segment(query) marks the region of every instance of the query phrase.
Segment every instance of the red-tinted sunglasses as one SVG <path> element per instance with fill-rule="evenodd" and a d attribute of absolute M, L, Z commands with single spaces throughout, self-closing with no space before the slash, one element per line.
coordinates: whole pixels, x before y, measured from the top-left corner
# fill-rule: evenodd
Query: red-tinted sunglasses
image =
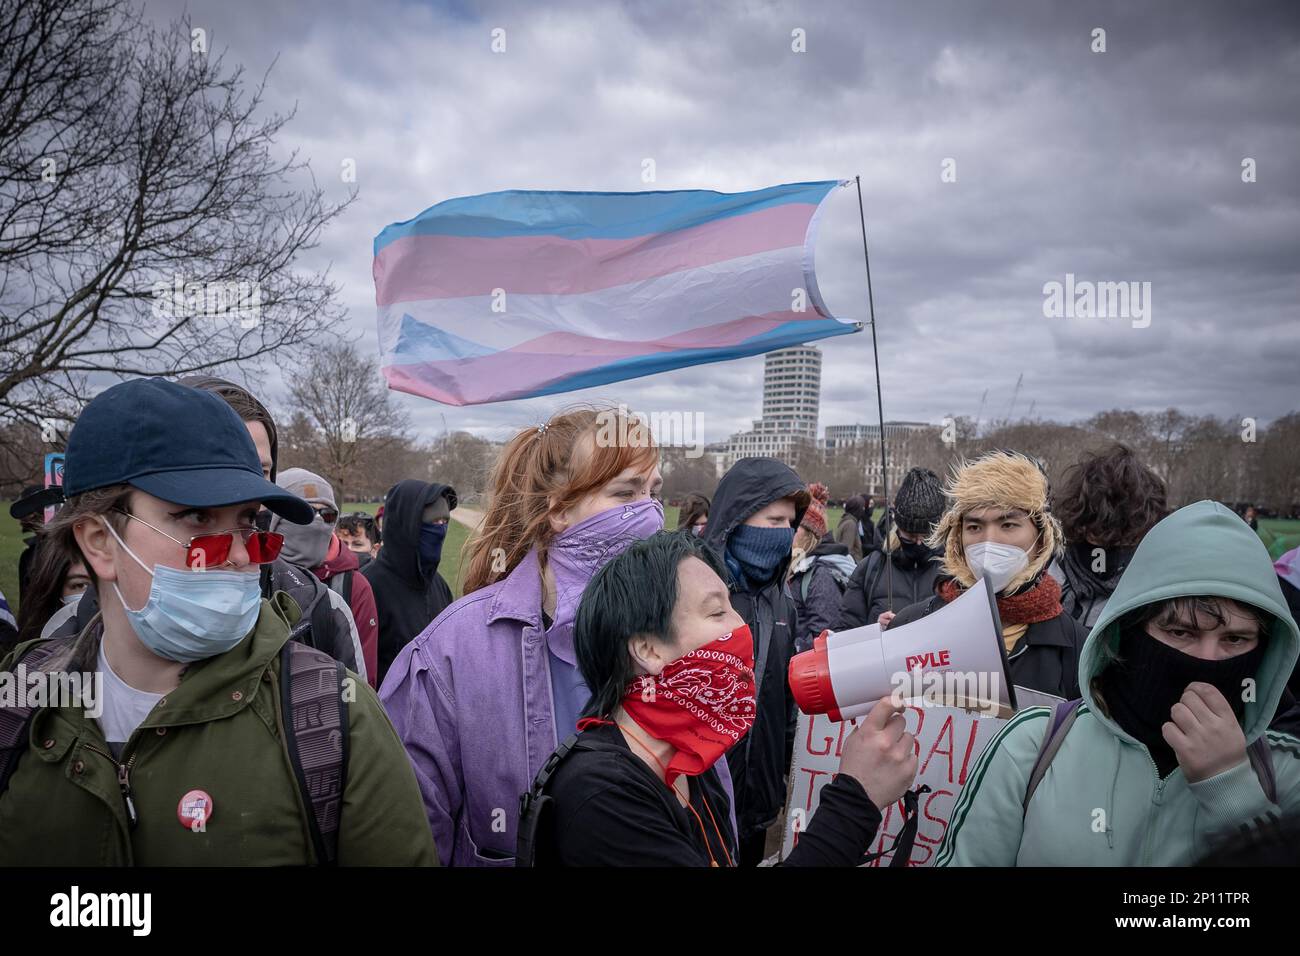
<path fill-rule="evenodd" d="M 284 542 L 284 536 L 277 532 L 262 531 L 255 528 L 243 528 L 203 534 L 190 538 L 188 542 L 183 542 L 134 515 L 118 509 L 120 513 L 140 522 L 185 548 L 187 553 L 186 562 L 188 567 L 199 570 L 222 565 L 228 560 L 235 535 L 239 534 L 242 538 L 251 564 L 263 564 L 273 562 L 280 555 Z"/>

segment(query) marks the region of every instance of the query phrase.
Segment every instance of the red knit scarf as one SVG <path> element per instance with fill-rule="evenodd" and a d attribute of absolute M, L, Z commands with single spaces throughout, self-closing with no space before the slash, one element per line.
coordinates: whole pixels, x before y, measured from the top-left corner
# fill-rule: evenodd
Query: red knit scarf
<path fill-rule="evenodd" d="M 996 600 L 1002 625 L 1031 624 L 1051 620 L 1062 612 L 1060 584 L 1049 574 L 1043 574 L 1038 584 L 1026 591 L 1011 596 L 997 595 Z M 948 579 L 939 586 L 939 594 L 946 603 L 950 603 L 964 590 L 955 579 Z"/>

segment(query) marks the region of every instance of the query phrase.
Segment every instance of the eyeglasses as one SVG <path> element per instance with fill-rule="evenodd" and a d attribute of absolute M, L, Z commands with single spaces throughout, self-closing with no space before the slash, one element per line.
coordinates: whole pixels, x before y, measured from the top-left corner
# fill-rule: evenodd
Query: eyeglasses
<path fill-rule="evenodd" d="M 255 528 L 240 528 L 194 536 L 187 542 L 183 542 L 135 515 L 120 509 L 115 509 L 120 513 L 141 523 L 185 548 L 187 567 L 200 570 L 221 565 L 228 561 L 235 533 L 242 537 L 250 562 L 254 564 L 265 564 L 273 561 L 280 555 L 285 537 L 279 532 L 261 531 Z"/>
<path fill-rule="evenodd" d="M 321 517 L 322 521 L 326 524 L 334 524 L 338 517 L 338 511 L 333 509 L 325 508 L 321 509 L 314 509 L 317 515 Z"/>

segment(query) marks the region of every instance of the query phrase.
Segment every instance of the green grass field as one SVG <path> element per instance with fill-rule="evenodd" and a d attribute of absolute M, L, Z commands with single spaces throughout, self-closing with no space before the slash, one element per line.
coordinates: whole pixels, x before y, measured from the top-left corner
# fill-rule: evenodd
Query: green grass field
<path fill-rule="evenodd" d="M 0 518 L 0 590 L 8 600 L 16 615 L 18 608 L 18 558 L 23 549 L 23 536 L 17 522 L 7 517 L 8 502 L 4 502 L 4 511 Z M 440 571 L 458 598 L 462 593 L 460 570 L 463 548 L 469 532 L 464 525 L 452 520 L 444 547 Z M 1300 521 L 1279 519 L 1262 519 L 1260 523 L 1260 536 L 1274 557 L 1300 544 Z M 372 503 L 348 503 L 343 508 L 344 512 L 360 511 L 373 514 L 378 506 Z M 678 520 L 678 510 L 674 505 L 665 508 L 665 526 L 670 529 L 675 528 Z M 842 514 L 841 508 L 830 508 L 827 516 L 828 526 L 833 532 Z M 877 509 L 873 520 L 879 520 L 881 511 Z"/>

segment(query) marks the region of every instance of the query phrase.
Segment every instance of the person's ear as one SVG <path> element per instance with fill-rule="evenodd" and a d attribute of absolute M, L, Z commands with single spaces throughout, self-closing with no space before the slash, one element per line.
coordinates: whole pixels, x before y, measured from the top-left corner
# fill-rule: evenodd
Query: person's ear
<path fill-rule="evenodd" d="M 115 541 L 106 526 L 108 516 L 96 516 L 78 522 L 73 529 L 74 538 L 86 562 L 99 581 L 115 581 L 117 577 L 115 569 L 114 552 Z"/>
<path fill-rule="evenodd" d="M 552 532 L 557 536 L 567 529 L 570 523 L 567 510 L 561 510 L 553 497 L 548 500 L 548 519 Z"/>
<path fill-rule="evenodd" d="M 640 672 L 656 676 L 661 673 L 670 660 L 663 652 L 663 644 L 645 635 L 636 635 L 628 640 L 628 651 Z"/>

